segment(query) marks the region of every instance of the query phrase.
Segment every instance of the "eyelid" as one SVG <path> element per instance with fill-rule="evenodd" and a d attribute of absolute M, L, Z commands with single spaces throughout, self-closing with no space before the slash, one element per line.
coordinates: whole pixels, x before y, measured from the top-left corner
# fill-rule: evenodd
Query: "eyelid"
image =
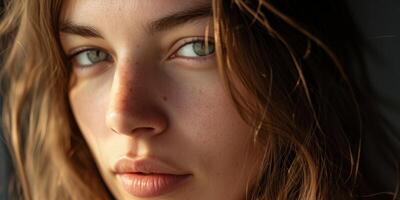
<path fill-rule="evenodd" d="M 71 51 L 67 54 L 68 59 L 71 59 L 76 56 L 85 51 L 95 50 L 99 50 L 108 53 L 106 54 L 110 54 L 105 49 L 97 47 L 87 46 L 85 47 L 79 47 Z"/>
<path fill-rule="evenodd" d="M 114 59 L 113 55 L 103 48 L 96 47 L 92 46 L 85 46 L 81 47 L 78 47 L 71 51 L 66 55 L 71 67 L 76 68 L 80 68 L 85 69 L 94 65 L 98 65 L 102 63 L 103 62 L 112 62 Z M 86 51 L 93 51 L 91 50 L 97 51 L 101 51 L 107 54 L 107 58 L 105 60 L 98 63 L 96 63 L 88 65 L 81 65 L 76 63 L 75 60 L 78 55 Z"/>
<path fill-rule="evenodd" d="M 172 46 L 179 46 L 177 47 L 172 49 L 174 49 L 172 53 L 168 54 L 167 59 L 168 60 L 172 59 L 170 58 L 175 58 L 176 53 L 183 47 L 188 44 L 200 41 L 204 41 L 205 43 L 206 39 L 208 43 L 214 43 L 214 39 L 213 37 L 195 36 L 196 37 L 184 38 L 182 39 L 175 43 L 177 44 Z M 190 59 L 191 58 L 185 57 L 181 57 L 184 58 Z M 207 57 L 209 56 L 205 56 L 203 57 Z M 197 59 L 199 59 L 198 57 Z"/>

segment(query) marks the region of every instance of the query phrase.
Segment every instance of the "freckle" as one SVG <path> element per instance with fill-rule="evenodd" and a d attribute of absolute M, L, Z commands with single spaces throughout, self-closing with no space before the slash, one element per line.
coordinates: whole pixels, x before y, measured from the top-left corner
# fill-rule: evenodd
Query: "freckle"
<path fill-rule="evenodd" d="M 164 101 L 167 101 L 167 97 L 165 96 L 162 97 Z"/>

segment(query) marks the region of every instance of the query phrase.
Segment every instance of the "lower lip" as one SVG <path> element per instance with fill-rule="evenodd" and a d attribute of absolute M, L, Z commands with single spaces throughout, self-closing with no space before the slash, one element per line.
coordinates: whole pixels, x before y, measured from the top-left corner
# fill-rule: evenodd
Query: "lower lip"
<path fill-rule="evenodd" d="M 151 174 L 147 175 L 136 173 L 126 173 L 124 174 L 120 174 L 118 175 L 122 184 L 123 188 L 129 193 L 134 196 L 139 197 L 153 197 L 162 195 L 168 193 L 172 191 L 182 184 L 182 182 L 186 180 L 190 175 L 182 175 L 160 174 Z"/>

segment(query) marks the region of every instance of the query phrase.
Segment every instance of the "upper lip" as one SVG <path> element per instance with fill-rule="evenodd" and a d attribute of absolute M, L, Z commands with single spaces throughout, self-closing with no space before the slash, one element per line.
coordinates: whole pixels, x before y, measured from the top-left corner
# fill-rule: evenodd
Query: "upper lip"
<path fill-rule="evenodd" d="M 151 174 L 159 174 L 180 175 L 185 175 L 189 174 L 181 170 L 165 162 L 158 159 L 148 157 L 135 159 L 125 157 L 120 159 L 119 159 L 116 164 L 114 170 L 116 174 L 138 173 Z"/>

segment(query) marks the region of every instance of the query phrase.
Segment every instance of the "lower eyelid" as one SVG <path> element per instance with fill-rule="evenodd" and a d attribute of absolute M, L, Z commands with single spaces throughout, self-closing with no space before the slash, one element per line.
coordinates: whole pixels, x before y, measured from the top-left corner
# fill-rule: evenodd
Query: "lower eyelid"
<path fill-rule="evenodd" d="M 175 59 L 191 62 L 207 62 L 209 60 L 214 59 L 216 54 L 214 53 L 211 54 L 206 56 L 192 57 L 185 57 L 179 56 L 175 57 Z"/>

